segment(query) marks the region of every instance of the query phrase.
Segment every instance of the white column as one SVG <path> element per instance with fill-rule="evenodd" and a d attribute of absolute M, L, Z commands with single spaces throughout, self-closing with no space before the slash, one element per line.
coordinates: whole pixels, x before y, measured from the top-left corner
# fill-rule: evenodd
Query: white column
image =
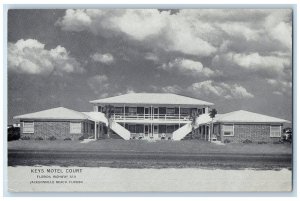
<path fill-rule="evenodd" d="M 94 128 L 95 140 L 97 139 L 97 122 L 95 120 L 94 124 Z"/>
<path fill-rule="evenodd" d="M 123 118 L 125 121 L 125 105 L 124 103 L 123 114 L 124 115 Z"/>
<path fill-rule="evenodd" d="M 179 107 L 179 122 L 180 120 L 180 105 Z"/>
<path fill-rule="evenodd" d="M 211 130 L 209 125 L 208 128 L 208 141 L 211 141 Z"/>

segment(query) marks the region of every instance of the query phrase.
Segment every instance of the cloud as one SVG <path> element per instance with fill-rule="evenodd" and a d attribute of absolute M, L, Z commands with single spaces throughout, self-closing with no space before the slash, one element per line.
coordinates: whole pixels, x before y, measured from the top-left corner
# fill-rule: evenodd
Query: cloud
<path fill-rule="evenodd" d="M 121 9 L 107 10 L 83 9 L 77 10 L 69 9 L 62 18 L 58 19 L 56 25 L 61 27 L 64 31 L 74 31 L 78 32 L 86 30 L 96 35 L 104 35 L 109 37 L 113 35 L 107 33 L 107 31 L 114 32 L 114 36 L 119 34 L 124 35 L 133 40 L 149 44 L 156 48 L 159 47 L 167 51 L 178 51 L 186 54 L 207 56 L 213 53 L 218 49 L 203 38 L 199 33 L 195 33 L 195 25 L 190 23 L 190 20 L 179 14 L 171 16 L 171 12 L 167 11 L 161 12 L 155 9 Z"/>
<path fill-rule="evenodd" d="M 95 54 L 91 55 L 92 60 L 98 62 L 105 63 L 103 64 L 108 64 L 108 65 L 113 63 L 114 61 L 114 59 L 113 55 L 112 55 L 109 53 L 104 54 L 98 53 L 93 53 Z"/>
<path fill-rule="evenodd" d="M 104 94 L 108 93 L 106 92 L 109 88 L 108 77 L 105 75 L 96 75 L 89 78 L 88 78 L 87 82 L 88 86 L 92 89 L 94 93 L 99 95 L 100 94 Z"/>
<path fill-rule="evenodd" d="M 187 90 L 199 96 L 207 95 L 211 95 L 219 97 L 223 97 L 226 99 L 243 99 L 252 98 L 255 96 L 249 92 L 243 87 L 237 84 L 235 84 L 217 83 L 211 80 L 206 80 L 206 81 L 195 83 L 188 87 Z"/>
<path fill-rule="evenodd" d="M 144 58 L 147 60 L 154 61 L 154 62 L 159 61 L 159 58 L 156 54 L 149 52 L 147 53 L 146 53 Z"/>
<path fill-rule="evenodd" d="M 219 74 L 219 72 L 215 72 L 209 68 L 203 66 L 202 62 L 187 59 L 179 58 L 174 59 L 174 60 L 167 63 L 165 63 L 158 67 L 160 69 L 162 69 L 166 71 L 172 71 L 174 70 L 179 72 L 180 73 L 188 75 L 199 76 L 199 75 L 202 76 L 208 77 Z"/>
<path fill-rule="evenodd" d="M 177 85 L 172 85 L 174 86 L 166 86 L 161 88 L 161 91 L 165 93 L 171 93 L 178 94 L 182 92 L 182 88 L 181 87 Z"/>
<path fill-rule="evenodd" d="M 280 95 L 286 94 L 290 94 L 291 93 L 292 83 L 293 82 L 281 80 L 270 79 L 266 79 L 268 84 L 270 84 L 273 88 L 274 89 L 273 94 Z"/>
<path fill-rule="evenodd" d="M 285 68 L 290 66 L 290 59 L 285 57 L 271 56 L 263 56 L 258 53 L 244 54 L 235 53 L 229 52 L 226 56 L 229 61 L 231 61 L 236 64 L 243 68 L 253 70 L 262 70 L 274 72 L 278 74 L 282 74 Z"/>
<path fill-rule="evenodd" d="M 38 41 L 33 39 L 29 39 L 25 40 L 21 39 L 14 43 L 8 43 L 8 69 L 17 73 L 32 74 L 52 74 L 61 75 L 64 73 L 82 73 L 84 70 L 76 59 L 70 56 L 68 51 L 64 47 L 60 46 L 49 50 L 45 49 L 45 45 Z"/>

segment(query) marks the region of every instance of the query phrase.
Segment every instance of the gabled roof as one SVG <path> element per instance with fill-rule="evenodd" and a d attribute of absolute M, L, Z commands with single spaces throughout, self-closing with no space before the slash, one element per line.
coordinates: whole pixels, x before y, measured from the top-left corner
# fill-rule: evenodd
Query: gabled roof
<path fill-rule="evenodd" d="M 14 119 L 55 119 L 59 120 L 66 119 L 78 120 L 89 119 L 89 118 L 90 117 L 85 114 L 77 111 L 62 107 L 56 107 L 58 108 L 54 108 L 37 112 L 25 114 L 23 115 L 15 116 Z"/>
<path fill-rule="evenodd" d="M 289 121 L 282 119 L 265 115 L 260 114 L 247 111 L 243 110 L 237 110 L 239 111 L 229 112 L 231 113 L 220 114 L 216 115 L 215 120 L 215 122 L 227 122 L 236 123 L 234 122 L 240 123 L 244 123 L 242 122 L 249 123 L 290 123 Z"/>
<path fill-rule="evenodd" d="M 136 104 L 167 105 L 203 105 L 207 106 L 214 105 L 213 103 L 208 102 L 197 99 L 179 95 L 170 93 L 128 93 L 130 94 L 126 94 L 107 98 L 96 100 L 90 101 L 91 103 L 108 104 Z"/>

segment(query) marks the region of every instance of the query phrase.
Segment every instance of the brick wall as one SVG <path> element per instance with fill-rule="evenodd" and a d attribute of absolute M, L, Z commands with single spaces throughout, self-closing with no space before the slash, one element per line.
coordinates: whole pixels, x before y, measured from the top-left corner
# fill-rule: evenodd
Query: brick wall
<path fill-rule="evenodd" d="M 252 141 L 253 142 L 264 142 L 271 143 L 277 141 L 279 141 L 280 137 L 270 137 L 270 125 L 268 124 L 234 124 L 234 136 L 223 136 L 222 127 L 222 125 L 220 130 L 221 132 L 221 141 L 223 142 L 227 139 L 231 142 L 241 143 L 242 142 L 247 139 Z"/>
<path fill-rule="evenodd" d="M 77 134 L 70 134 L 70 121 L 34 121 L 34 133 L 32 134 L 27 133 L 23 133 L 23 124 L 21 121 L 21 137 L 27 136 L 31 138 L 29 139 L 34 139 L 38 137 L 42 137 L 44 140 L 49 138 L 50 137 L 54 136 L 56 139 L 60 139 L 71 138 L 72 140 L 76 140 L 83 135 L 88 136 L 92 136 L 93 134 L 92 130 L 90 127 L 88 132 L 84 132 L 83 129 L 83 125 L 81 126 L 82 132 L 83 133 Z"/>

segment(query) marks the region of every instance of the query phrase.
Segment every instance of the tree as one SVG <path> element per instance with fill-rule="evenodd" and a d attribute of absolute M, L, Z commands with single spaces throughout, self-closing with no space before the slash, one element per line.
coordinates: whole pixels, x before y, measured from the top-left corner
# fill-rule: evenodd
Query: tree
<path fill-rule="evenodd" d="M 211 138 L 211 134 L 213 130 L 213 120 L 215 117 L 217 113 L 217 111 L 214 107 L 213 109 L 209 111 L 209 116 L 211 117 L 210 132 L 210 140 Z"/>
<path fill-rule="evenodd" d="M 111 118 L 113 114 L 114 110 L 114 106 L 110 105 L 106 105 L 103 109 L 104 114 L 108 121 L 107 131 L 107 135 L 108 139 L 110 136 L 111 128 L 110 130 L 111 124 L 112 119 Z"/>
<path fill-rule="evenodd" d="M 195 138 L 194 137 L 195 132 L 195 128 L 197 124 L 197 121 L 196 121 L 199 114 L 198 113 L 196 110 L 193 110 L 191 114 L 191 118 L 192 122 L 191 121 L 192 130 L 191 139 Z"/>

